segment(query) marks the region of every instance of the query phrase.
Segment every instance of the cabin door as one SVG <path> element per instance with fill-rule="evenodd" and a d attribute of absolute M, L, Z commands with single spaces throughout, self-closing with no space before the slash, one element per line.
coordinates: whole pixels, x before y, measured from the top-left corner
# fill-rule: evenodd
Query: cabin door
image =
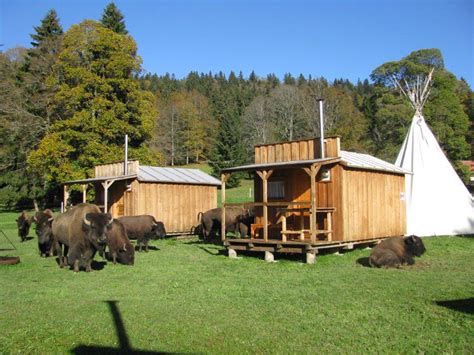
<path fill-rule="evenodd" d="M 125 182 L 121 181 L 118 181 L 113 184 L 110 192 L 111 198 L 111 206 L 110 213 L 111 211 L 113 217 L 115 218 L 119 217 L 124 216 L 124 197 L 126 189 Z"/>

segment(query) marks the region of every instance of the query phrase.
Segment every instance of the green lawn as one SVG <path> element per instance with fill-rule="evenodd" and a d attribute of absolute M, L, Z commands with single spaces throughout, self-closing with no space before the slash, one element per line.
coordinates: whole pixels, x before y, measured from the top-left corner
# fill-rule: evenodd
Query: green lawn
<path fill-rule="evenodd" d="M 340 256 L 332 254 L 318 256 L 316 265 L 305 265 L 297 258 L 278 258 L 278 263 L 265 263 L 260 254 L 232 260 L 221 253 L 222 247 L 193 240 L 162 240 L 151 244 L 157 249 L 136 256 L 135 267 L 107 264 L 100 270 L 75 274 L 69 270 L 59 268 L 53 258 L 41 259 L 37 254 L 36 238 L 20 244 L 16 233 L 14 220 L 17 214 L 4 213 L 0 215 L 0 227 L 17 246 L 17 252 L 0 252 L 20 255 L 21 263 L 14 266 L 0 266 L 0 348 L 2 353 L 55 353 L 104 351 L 109 348 L 126 350 L 125 339 L 134 350 L 169 352 L 241 353 L 474 353 L 474 321 L 473 308 L 474 286 L 474 239 L 466 237 L 438 237 L 425 239 L 427 252 L 414 267 L 397 270 L 370 269 L 357 262 L 367 257 L 371 251 L 363 249 L 353 250 Z M 120 345 L 117 328 L 122 341 Z"/>

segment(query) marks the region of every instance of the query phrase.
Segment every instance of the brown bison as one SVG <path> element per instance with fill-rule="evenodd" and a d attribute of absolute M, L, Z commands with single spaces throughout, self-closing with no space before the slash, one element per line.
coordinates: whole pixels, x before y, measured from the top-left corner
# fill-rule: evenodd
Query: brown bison
<path fill-rule="evenodd" d="M 140 215 L 138 216 L 127 216 L 119 217 L 117 220 L 122 223 L 126 230 L 127 234 L 130 239 L 136 239 L 140 253 L 142 250 L 142 244 L 146 245 L 145 246 L 145 251 L 148 252 L 148 243 L 150 239 L 155 239 L 164 238 L 166 235 L 165 225 L 161 222 L 157 222 L 153 216 L 149 215 Z"/>
<path fill-rule="evenodd" d="M 420 257 L 426 250 L 424 244 L 421 238 L 413 235 L 408 237 L 394 237 L 384 240 L 373 249 L 369 258 L 369 264 L 373 267 L 399 267 L 407 264 L 412 266 L 415 262 L 413 258 L 415 256 Z"/>
<path fill-rule="evenodd" d="M 109 252 L 109 257 L 112 258 L 113 263 L 116 264 L 117 259 L 119 263 L 127 265 L 134 265 L 134 248 L 129 239 L 127 233 L 123 224 L 118 221 L 114 219 L 109 230 L 106 231 L 107 245 Z"/>
<path fill-rule="evenodd" d="M 18 228 L 18 234 L 22 242 L 26 240 L 32 223 L 32 219 L 24 210 L 16 220 Z"/>
<path fill-rule="evenodd" d="M 226 233 L 230 231 L 239 232 L 241 236 L 247 236 L 249 228 L 253 220 L 253 211 L 242 207 L 236 206 L 234 207 L 227 207 L 225 211 L 225 229 Z M 213 238 L 218 231 L 220 234 L 221 226 L 222 212 L 221 208 L 215 208 L 202 213 L 202 212 L 198 214 L 198 220 L 200 220 L 202 234 L 205 240 Z"/>
<path fill-rule="evenodd" d="M 54 218 L 53 213 L 50 209 L 46 209 L 43 211 L 39 211 L 35 213 L 33 220 L 36 225 L 36 232 L 38 239 L 38 246 L 41 257 L 52 256 L 53 252 L 52 248 L 53 244 L 52 227 L 52 222 Z"/>
<path fill-rule="evenodd" d="M 91 272 L 91 264 L 96 252 L 103 249 L 106 242 L 106 237 L 105 233 L 113 221 L 112 216 L 108 213 L 101 213 L 99 208 L 93 204 L 84 203 L 75 206 L 66 212 L 58 216 L 53 220 L 52 227 L 52 231 L 54 239 L 54 247 L 59 258 L 59 263 L 61 268 L 66 265 L 66 255 L 68 263 L 74 270 L 74 272 L 78 272 L 80 267 L 84 267 L 86 272 Z"/>

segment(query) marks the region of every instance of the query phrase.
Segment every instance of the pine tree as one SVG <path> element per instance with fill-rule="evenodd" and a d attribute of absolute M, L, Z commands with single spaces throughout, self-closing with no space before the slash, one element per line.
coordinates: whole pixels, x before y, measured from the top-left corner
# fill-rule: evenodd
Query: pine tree
<path fill-rule="evenodd" d="M 63 30 L 59 22 L 56 11 L 53 9 L 48 11 L 48 12 L 42 21 L 40 26 L 34 27 L 36 33 L 29 36 L 34 40 L 31 43 L 33 47 L 37 47 L 43 42 L 48 39 L 60 37 L 63 33 Z"/>
<path fill-rule="evenodd" d="M 129 33 L 126 29 L 124 18 L 120 11 L 112 1 L 105 9 L 101 21 L 102 25 L 111 30 L 119 34 L 125 35 Z"/>

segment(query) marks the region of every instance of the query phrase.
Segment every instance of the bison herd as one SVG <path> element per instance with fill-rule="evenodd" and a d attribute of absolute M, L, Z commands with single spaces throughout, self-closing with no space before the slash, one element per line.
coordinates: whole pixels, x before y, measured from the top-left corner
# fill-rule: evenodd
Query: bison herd
<path fill-rule="evenodd" d="M 69 266 L 76 272 L 83 268 L 86 272 L 91 272 L 91 265 L 96 253 L 111 260 L 114 264 L 118 262 L 127 265 L 133 265 L 135 250 L 129 239 L 137 239 L 138 248 L 141 252 L 143 243 L 146 253 L 148 249 L 148 243 L 150 239 L 164 238 L 167 234 L 163 223 L 156 221 L 154 217 L 146 215 L 121 217 L 117 219 L 113 219 L 111 214 L 101 212 L 98 205 L 83 203 L 73 207 L 67 211 L 54 217 L 52 211 L 48 209 L 36 212 L 32 219 L 24 211 L 17 220 L 19 235 L 22 241 L 26 240 L 31 224 L 35 222 L 39 253 L 43 257 L 56 255 L 61 268 Z"/>
<path fill-rule="evenodd" d="M 114 263 L 118 262 L 127 265 L 133 265 L 135 249 L 129 239 L 137 239 L 138 251 L 142 251 L 142 246 L 148 253 L 148 244 L 151 239 L 155 240 L 166 237 L 165 225 L 149 215 L 133 216 L 126 216 L 115 219 L 108 213 L 102 213 L 95 204 L 82 203 L 55 217 L 51 210 L 38 211 L 32 219 L 24 212 L 17 218 L 18 233 L 22 242 L 26 240 L 31 224 L 35 222 L 39 252 L 42 257 L 57 255 L 60 267 L 70 266 L 76 273 L 82 268 L 87 272 L 91 271 L 91 264 L 94 257 L 97 252 Z M 414 264 L 413 257 L 422 255 L 426 250 L 421 238 L 414 236 L 407 237 L 394 237 L 381 241 L 372 251 L 369 258 L 370 267 L 397 267 Z M 254 213 L 252 209 L 248 210 L 241 207 L 231 207 L 226 209 L 225 220 L 225 231 L 238 233 L 242 238 L 247 236 L 254 218 Z M 207 240 L 214 238 L 221 231 L 222 216 L 220 207 L 198 214 L 199 225 L 194 228 L 194 233 Z"/>

